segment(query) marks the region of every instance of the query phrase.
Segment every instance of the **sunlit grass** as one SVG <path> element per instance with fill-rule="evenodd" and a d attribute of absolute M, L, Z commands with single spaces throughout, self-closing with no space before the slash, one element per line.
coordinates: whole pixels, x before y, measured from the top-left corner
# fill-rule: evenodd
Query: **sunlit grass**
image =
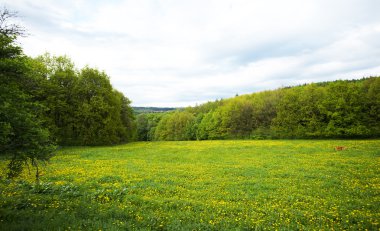
<path fill-rule="evenodd" d="M 28 179 L 9 182 L 2 177 L 0 203 L 0 226 L 9 229 L 63 230 L 74 229 L 94 230 L 99 229 L 111 230 L 126 229 L 200 230 L 247 229 L 283 229 L 287 230 L 306 229 L 325 229 L 378 230 L 380 217 L 380 150 L 380 141 L 375 140 L 363 141 L 302 141 L 234 141 L 166 142 L 135 143 L 119 146 L 90 148 L 86 147 L 61 149 L 45 169 L 41 186 L 34 186 L 32 176 L 24 175 Z M 347 148 L 342 151 L 335 151 L 334 146 L 343 146 Z"/>

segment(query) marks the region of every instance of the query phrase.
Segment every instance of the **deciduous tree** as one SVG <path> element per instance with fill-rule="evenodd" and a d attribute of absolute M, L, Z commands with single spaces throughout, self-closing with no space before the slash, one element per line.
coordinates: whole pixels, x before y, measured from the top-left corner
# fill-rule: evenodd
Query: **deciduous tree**
<path fill-rule="evenodd" d="M 0 153 L 10 159 L 8 166 L 8 177 L 12 178 L 18 176 L 26 165 L 30 164 L 36 168 L 36 180 L 39 181 L 40 171 L 39 167 L 40 163 L 49 160 L 54 150 L 54 146 L 50 138 L 50 133 L 44 126 L 43 114 L 45 109 L 41 103 L 32 99 L 36 96 L 32 94 L 39 91 L 39 79 L 31 74 L 32 71 L 28 65 L 29 60 L 23 53 L 21 47 L 18 46 L 15 41 L 18 36 L 22 35 L 22 30 L 16 26 L 7 24 L 7 20 L 15 16 L 5 9 L 0 12 L 0 112 Z"/>

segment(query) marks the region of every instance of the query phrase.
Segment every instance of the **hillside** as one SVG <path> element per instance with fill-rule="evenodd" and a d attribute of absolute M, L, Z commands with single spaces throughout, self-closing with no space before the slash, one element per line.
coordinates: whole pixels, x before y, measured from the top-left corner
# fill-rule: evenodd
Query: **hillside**
<path fill-rule="evenodd" d="M 197 106 L 158 115 L 141 115 L 137 117 L 137 131 L 139 140 L 204 140 L 227 139 L 240 139 L 317 138 L 380 138 L 380 77 L 371 77 L 358 80 L 341 80 L 329 82 L 306 84 L 293 87 L 285 87 L 280 89 L 249 94 L 207 103 Z"/>

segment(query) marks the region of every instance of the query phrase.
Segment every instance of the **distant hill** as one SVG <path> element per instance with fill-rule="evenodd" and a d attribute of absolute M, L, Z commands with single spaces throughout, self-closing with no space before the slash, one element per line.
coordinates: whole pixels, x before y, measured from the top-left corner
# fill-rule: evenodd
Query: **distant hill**
<path fill-rule="evenodd" d="M 175 110 L 178 108 L 161 107 L 132 107 L 134 111 L 136 114 L 149 113 L 159 113 L 171 111 Z"/>

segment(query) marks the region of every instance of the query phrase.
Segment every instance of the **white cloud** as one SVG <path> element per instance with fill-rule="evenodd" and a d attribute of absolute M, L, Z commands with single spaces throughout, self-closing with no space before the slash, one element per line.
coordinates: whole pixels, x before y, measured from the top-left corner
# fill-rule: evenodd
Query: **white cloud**
<path fill-rule="evenodd" d="M 380 0 L 293 0 L 287 1 L 273 0 L 263 1 L 243 0 L 177 1 L 173 0 L 141 1 L 80 1 L 14 0 L 5 4 L 11 9 L 19 11 L 25 25 L 32 36 L 21 40 L 26 53 L 35 56 L 47 51 L 59 55 L 67 54 L 80 67 L 89 64 L 105 71 L 110 75 L 113 85 L 131 99 L 134 105 L 148 106 L 184 106 L 233 95 L 309 82 L 333 80 L 339 78 L 358 78 L 371 75 L 380 75 L 380 35 L 380 17 L 377 11 L 380 7 Z"/>

